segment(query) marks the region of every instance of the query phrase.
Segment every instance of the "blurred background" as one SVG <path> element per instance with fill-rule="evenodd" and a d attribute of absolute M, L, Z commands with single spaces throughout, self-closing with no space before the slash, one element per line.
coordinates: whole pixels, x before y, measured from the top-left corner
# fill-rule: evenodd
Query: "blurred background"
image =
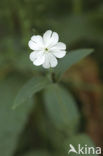
<path fill-rule="evenodd" d="M 63 85 L 68 84 L 67 88 L 70 90 L 76 101 L 81 116 L 78 128 L 78 133 L 85 133 L 90 136 L 96 146 L 103 147 L 103 0 L 30 0 L 1 0 L 0 5 L 0 155 L 5 156 L 31 156 L 33 155 L 38 156 L 47 155 L 49 150 L 52 155 L 66 155 L 61 153 L 62 137 L 66 136 L 65 131 L 61 132 L 55 129 L 48 117 L 43 106 L 42 97 L 41 93 L 36 94 L 36 103 L 38 103 L 32 111 L 28 112 L 29 108 L 25 107 L 25 105 L 19 107 L 14 111 L 11 109 L 16 95 L 21 86 L 33 76 L 43 71 L 43 69 L 34 67 L 29 59 L 30 50 L 28 47 L 28 42 L 33 34 L 38 34 L 42 35 L 45 31 L 50 29 L 57 32 L 60 36 L 60 41 L 66 43 L 68 51 L 81 48 L 94 48 L 94 53 L 74 66 L 64 74 L 62 81 Z M 36 150 L 38 154 L 31 154 L 26 155 L 29 151 Z"/>

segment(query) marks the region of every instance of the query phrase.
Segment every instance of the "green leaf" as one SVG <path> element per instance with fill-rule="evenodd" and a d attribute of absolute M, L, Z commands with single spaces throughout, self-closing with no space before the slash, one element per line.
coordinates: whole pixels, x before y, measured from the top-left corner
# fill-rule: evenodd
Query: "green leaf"
<path fill-rule="evenodd" d="M 39 150 L 41 151 L 35 151 L 27 152 L 29 153 L 22 155 L 25 156 L 50 156 L 48 152 L 43 150 L 44 151 Z"/>
<path fill-rule="evenodd" d="M 52 85 L 45 89 L 44 95 L 44 99 L 45 105 L 48 115 L 53 123 L 55 124 L 55 126 L 62 130 L 64 130 L 69 131 L 67 132 L 71 134 L 74 133 L 77 129 L 77 128 L 79 120 L 79 113 L 77 108 L 76 103 L 74 99 L 70 93 L 63 88 L 59 86 L 54 84 L 55 85 Z"/>
<path fill-rule="evenodd" d="M 0 87 L 0 155 L 3 156 L 13 156 L 21 133 L 24 128 L 31 110 L 34 104 L 35 107 L 35 103 L 33 103 L 33 99 L 32 99 L 28 102 L 23 105 L 18 109 L 14 110 L 11 109 L 14 99 L 14 97 L 17 93 L 17 91 L 21 86 L 23 83 L 22 77 L 18 78 L 12 76 L 7 79 L 1 82 Z"/>
<path fill-rule="evenodd" d="M 68 153 L 71 148 L 70 149 L 70 144 L 74 147 L 77 152 L 78 152 L 78 146 L 80 143 L 80 147 L 84 147 L 83 152 L 85 152 L 85 148 L 86 147 L 94 147 L 95 149 L 95 146 L 93 142 L 90 138 L 90 137 L 85 134 L 79 134 L 81 135 L 74 136 L 69 139 L 68 138 L 68 142 L 67 140 L 64 144 L 65 147 L 64 148 L 66 147 L 66 150 L 65 150 L 67 154 L 68 154 Z M 92 153 L 92 151 L 89 155 L 88 153 L 88 151 L 86 155 L 86 152 L 85 154 L 81 154 L 81 152 L 79 155 L 82 156 L 82 155 L 89 156 L 97 156 L 97 155 Z M 79 154 L 76 154 L 77 153 L 70 152 L 69 154 L 70 156 L 74 156 L 78 155 Z M 86 144 L 88 146 L 85 146 Z"/>
<path fill-rule="evenodd" d="M 45 77 L 39 76 L 35 76 L 37 77 L 33 77 L 33 78 L 29 80 L 30 81 L 26 83 L 21 89 L 16 97 L 15 102 L 13 106 L 13 108 L 17 108 L 16 107 L 24 102 L 29 98 L 33 96 L 33 94 L 37 93 L 38 92 L 44 88 L 50 83 L 48 79 Z"/>
<path fill-rule="evenodd" d="M 54 71 L 57 76 L 58 77 L 62 76 L 64 72 L 68 69 L 73 65 L 80 61 L 80 60 L 84 58 L 93 52 L 93 49 L 77 49 L 79 50 L 75 50 L 68 52 L 68 54 L 62 59 L 61 59 L 58 65 L 54 70 Z"/>

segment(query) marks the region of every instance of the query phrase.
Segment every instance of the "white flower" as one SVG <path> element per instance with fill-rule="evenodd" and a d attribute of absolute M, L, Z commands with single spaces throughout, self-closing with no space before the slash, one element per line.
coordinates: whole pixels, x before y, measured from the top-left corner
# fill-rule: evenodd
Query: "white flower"
<path fill-rule="evenodd" d="M 31 37 L 31 39 L 28 44 L 29 46 L 33 51 L 30 55 L 30 59 L 33 63 L 34 65 L 38 66 L 42 65 L 45 68 L 56 67 L 58 63 L 57 58 L 61 58 L 65 56 L 66 54 L 66 45 L 64 43 L 60 42 L 57 41 L 59 41 L 59 37 L 57 33 L 55 32 L 51 32 L 53 31 L 49 30 L 44 33 L 43 37 L 39 35 L 35 35 Z"/>

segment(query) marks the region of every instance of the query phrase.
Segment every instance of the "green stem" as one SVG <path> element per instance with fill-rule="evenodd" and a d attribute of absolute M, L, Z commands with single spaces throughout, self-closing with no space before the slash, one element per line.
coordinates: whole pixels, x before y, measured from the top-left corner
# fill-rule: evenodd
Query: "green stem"
<path fill-rule="evenodd" d="M 55 74 L 56 73 L 54 73 L 52 68 L 50 68 L 48 73 L 48 77 L 50 80 L 51 81 L 54 83 L 56 83 Z"/>

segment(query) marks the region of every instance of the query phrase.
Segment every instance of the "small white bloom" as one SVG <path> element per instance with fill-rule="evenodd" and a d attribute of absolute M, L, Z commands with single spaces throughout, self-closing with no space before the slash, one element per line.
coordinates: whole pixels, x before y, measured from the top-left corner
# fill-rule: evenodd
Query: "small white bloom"
<path fill-rule="evenodd" d="M 32 48 L 33 52 L 30 55 L 30 59 L 33 63 L 34 65 L 38 66 L 42 65 L 45 68 L 56 67 L 58 63 L 57 58 L 61 58 L 65 56 L 66 54 L 66 45 L 64 43 L 60 42 L 59 41 L 59 37 L 57 33 L 55 32 L 51 32 L 53 31 L 49 30 L 44 33 L 43 37 L 42 37 L 39 35 L 35 35 L 31 37 L 31 39 L 28 44 L 31 50 Z"/>

